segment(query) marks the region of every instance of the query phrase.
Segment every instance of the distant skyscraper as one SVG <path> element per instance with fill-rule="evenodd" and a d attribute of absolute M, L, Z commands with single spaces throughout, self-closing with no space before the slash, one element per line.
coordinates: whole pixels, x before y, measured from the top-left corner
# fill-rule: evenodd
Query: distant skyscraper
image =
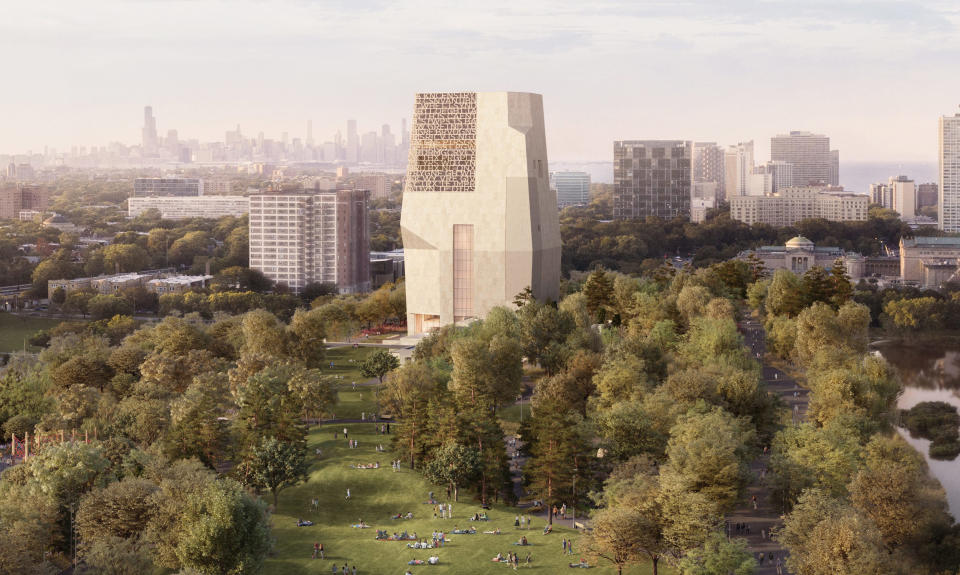
<path fill-rule="evenodd" d="M 766 193 L 777 193 L 781 190 L 794 185 L 793 180 L 793 165 L 780 161 L 770 161 L 765 164 L 754 167 L 753 174 L 764 174 L 769 176 L 769 191 Z M 759 194 L 749 194 L 753 196 Z"/>
<path fill-rule="evenodd" d="M 694 184 L 714 183 L 716 198 L 722 200 L 725 196 L 725 161 L 723 148 L 714 142 L 698 142 L 694 144 L 693 163 L 693 180 Z"/>
<path fill-rule="evenodd" d="M 870 201 L 871 203 L 876 204 L 888 209 L 893 209 L 893 189 L 886 183 L 877 183 L 871 184 L 869 189 Z"/>
<path fill-rule="evenodd" d="M 347 134 L 346 141 L 345 160 L 349 163 L 356 163 L 359 161 L 360 149 L 360 139 L 357 130 L 357 121 L 352 119 L 347 121 Z"/>
<path fill-rule="evenodd" d="M 839 151 L 830 149 L 830 140 L 828 136 L 801 131 L 792 131 L 788 134 L 777 135 L 771 138 L 771 161 L 781 161 L 792 164 L 794 173 L 793 177 L 795 186 L 820 185 L 824 184 L 833 185 L 839 185 Z"/>
<path fill-rule="evenodd" d="M 511 306 L 515 296 L 529 286 L 535 297 L 546 302 L 559 299 L 560 241 L 557 201 L 549 186 L 542 97 L 533 93 L 496 92 L 492 93 L 424 93 L 416 96 L 401 222 L 405 258 L 408 328 L 410 334 L 424 333 L 449 323 L 484 317 L 495 306 Z"/>
<path fill-rule="evenodd" d="M 917 196 L 918 208 L 934 206 L 938 205 L 938 184 L 934 183 L 922 183 L 917 186 Z"/>
<path fill-rule="evenodd" d="M 159 144 L 156 126 L 156 121 L 153 115 L 152 106 L 145 106 L 144 111 L 144 125 L 142 129 L 142 148 L 145 154 L 149 155 L 153 155 L 158 152 Z"/>
<path fill-rule="evenodd" d="M 551 187 L 556 190 L 558 207 L 561 208 L 568 206 L 585 205 L 590 202 L 590 186 L 591 180 L 590 175 L 586 172 L 574 171 L 551 172 L 550 177 Z"/>
<path fill-rule="evenodd" d="M 896 210 L 900 215 L 902 220 L 909 221 L 915 220 L 917 207 L 917 195 L 915 182 L 906 176 L 901 175 L 896 177 L 889 178 L 889 186 L 892 191 L 892 209 Z"/>
<path fill-rule="evenodd" d="M 693 145 L 692 141 L 672 140 L 649 140 L 645 141 L 614 141 L 614 183 L 613 214 L 616 219 L 639 218 L 654 216 L 666 219 L 689 216 L 692 187 L 692 165 Z"/>
<path fill-rule="evenodd" d="M 308 120 L 307 124 L 306 139 L 306 147 L 313 147 L 314 145 L 312 120 Z"/>
<path fill-rule="evenodd" d="M 953 233 L 960 232 L 960 112 L 952 116 L 944 116 L 940 118 L 939 127 L 939 168 L 940 174 L 938 212 L 938 226 L 940 230 Z"/>
<path fill-rule="evenodd" d="M 724 155 L 725 169 L 724 168 L 725 182 L 724 187 L 727 201 L 734 197 L 750 195 L 751 187 L 751 176 L 754 166 L 754 145 L 752 140 L 747 142 L 743 142 L 729 146 Z"/>

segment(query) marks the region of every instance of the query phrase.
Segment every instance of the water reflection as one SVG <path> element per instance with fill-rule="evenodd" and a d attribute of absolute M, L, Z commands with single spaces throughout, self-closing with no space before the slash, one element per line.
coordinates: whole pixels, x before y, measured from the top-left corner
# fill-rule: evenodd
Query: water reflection
<path fill-rule="evenodd" d="M 942 401 L 960 408 L 960 341 L 954 339 L 941 341 L 924 341 L 921 345 L 888 340 L 871 345 L 891 364 L 899 370 L 904 387 L 904 391 L 898 402 L 898 408 L 909 409 L 919 403 L 929 401 Z M 929 457 L 929 440 L 911 437 L 907 430 L 899 428 L 900 434 L 923 455 L 929 465 L 931 474 L 938 479 L 946 491 L 949 507 L 955 517 L 960 515 L 960 458 L 950 461 L 934 460 Z"/>

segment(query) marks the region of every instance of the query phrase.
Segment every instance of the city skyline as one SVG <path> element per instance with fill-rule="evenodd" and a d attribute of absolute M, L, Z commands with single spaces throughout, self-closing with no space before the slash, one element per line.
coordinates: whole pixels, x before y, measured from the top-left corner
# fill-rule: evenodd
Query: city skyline
<path fill-rule="evenodd" d="M 606 2 L 592 4 L 529 2 L 450 7 L 424 3 L 286 3 L 279 7 L 240 2 L 227 11 L 216 2 L 190 3 L 190 18 L 183 18 L 166 2 L 23 5 L 9 7 L 0 26 L 0 46 L 22 55 L 7 62 L 7 74 L 26 88 L 0 94 L 0 108 L 9 112 L 0 141 L 2 153 L 139 141 L 141 124 L 130 111 L 149 102 L 160 120 L 159 135 L 171 125 L 202 141 L 215 141 L 237 123 L 278 136 L 285 131 L 305 138 L 306 124 L 312 118 L 314 137 L 334 132 L 346 118 L 355 118 L 360 126 L 378 127 L 385 118 L 402 119 L 419 90 L 527 89 L 543 94 L 551 156 L 560 160 L 602 160 L 610 157 L 611 141 L 634 137 L 722 142 L 757 141 L 757 157 L 768 157 L 768 137 L 794 129 L 827 134 L 847 161 L 925 161 L 937 158 L 936 117 L 956 111 L 960 78 L 941 72 L 960 59 L 960 12 L 947 2 L 807 3 L 800 7 L 781 3 L 718 5 L 701 2 L 638 5 Z M 733 69 L 763 70 L 765 91 L 747 81 L 730 81 Z M 909 99 L 883 97 L 871 87 L 894 84 L 908 87 Z M 895 138 L 872 138 L 868 129 L 880 119 Z M 303 75 L 303 66 L 315 58 L 324 61 L 317 74 Z M 622 61 L 631 61 L 631 75 L 620 73 Z M 277 80 L 297 89 L 275 91 Z M 424 23 L 424 12 L 437 17 Z"/>

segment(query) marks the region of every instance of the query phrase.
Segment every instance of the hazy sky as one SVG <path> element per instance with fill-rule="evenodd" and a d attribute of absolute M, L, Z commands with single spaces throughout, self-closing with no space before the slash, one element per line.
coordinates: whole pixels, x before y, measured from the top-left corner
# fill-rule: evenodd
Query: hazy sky
<path fill-rule="evenodd" d="M 511 90 L 543 93 L 550 157 L 559 160 L 611 160 L 613 139 L 756 140 L 758 161 L 768 158 L 769 136 L 795 128 L 830 134 L 843 160 L 934 161 L 937 150 L 937 116 L 955 113 L 960 102 L 960 3 L 946 2 L 753 1 L 743 0 L 599 2 L 558 0 L 406 1 L 337 0 L 324 2 L 104 1 L 22 2 L 5 2 L 0 23 L 3 88 L 0 92 L 0 153 L 139 140 L 143 105 L 152 103 L 161 134 L 175 127 L 181 136 L 222 141 L 224 132 L 239 123 L 246 134 L 305 136 L 306 120 L 313 119 L 315 140 L 325 141 L 352 116 L 365 133 L 387 122 L 398 132 L 400 117 L 410 117 L 414 92 Z"/>

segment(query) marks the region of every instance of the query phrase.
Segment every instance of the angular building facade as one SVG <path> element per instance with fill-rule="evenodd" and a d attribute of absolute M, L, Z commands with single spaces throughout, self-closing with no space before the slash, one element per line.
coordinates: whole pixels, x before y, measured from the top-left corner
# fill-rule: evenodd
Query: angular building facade
<path fill-rule="evenodd" d="M 645 218 L 651 216 L 667 219 L 689 216 L 692 191 L 693 163 L 693 142 L 680 140 L 649 140 L 645 141 L 614 141 L 614 182 L 613 213 L 614 219 Z"/>
<path fill-rule="evenodd" d="M 515 295 L 529 286 L 539 300 L 556 300 L 559 295 L 560 263 L 560 238 L 556 196 L 549 186 L 542 99 L 539 94 L 506 92 L 485 93 L 428 93 L 416 95 L 401 221 L 405 259 L 407 316 L 409 335 L 420 334 L 451 323 L 484 317 L 493 306 L 511 305 Z"/>

